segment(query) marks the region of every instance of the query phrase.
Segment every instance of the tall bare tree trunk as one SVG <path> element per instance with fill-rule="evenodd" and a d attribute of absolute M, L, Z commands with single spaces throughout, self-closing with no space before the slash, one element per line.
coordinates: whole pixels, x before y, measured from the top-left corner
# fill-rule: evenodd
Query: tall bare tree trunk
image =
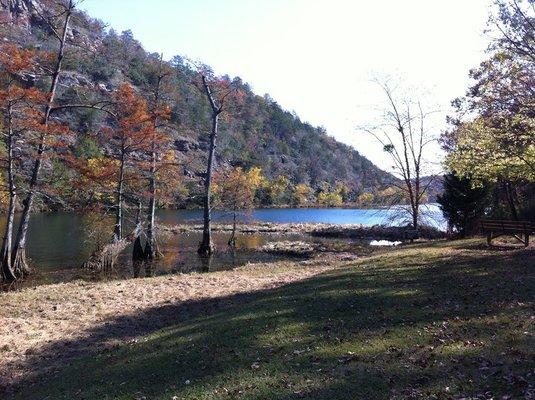
<path fill-rule="evenodd" d="M 46 132 L 40 134 L 36 158 L 33 169 L 27 196 L 23 203 L 24 205 L 20 223 L 13 251 L 12 260 L 12 269 L 19 275 L 25 275 L 29 273 L 29 268 L 26 257 L 26 249 L 27 235 L 32 208 L 41 169 L 43 153 L 45 152 L 46 138 Z M 68 28 L 74 7 L 72 0 L 71 0 L 66 11 L 62 35 L 60 38 L 60 46 L 58 51 L 56 63 L 49 92 L 49 98 L 44 114 L 43 125 L 48 125 L 51 113 L 62 68 Z"/>
<path fill-rule="evenodd" d="M 203 218 L 204 222 L 203 229 L 203 236 L 198 251 L 199 254 L 209 256 L 213 254 L 214 248 L 211 235 L 211 194 L 212 176 L 218 128 L 219 113 L 214 112 L 212 116 L 212 130 L 210 136 L 210 141 L 208 159 L 205 180 L 205 190 L 203 202 Z"/>
<path fill-rule="evenodd" d="M 13 161 L 13 136 L 12 121 L 11 106 L 8 109 L 8 134 L 6 139 L 7 161 L 7 173 L 8 187 L 9 203 L 7 213 L 5 230 L 1 252 L 1 261 L 2 265 L 1 272 L 1 277 L 6 281 L 12 281 L 16 280 L 17 276 L 15 272 L 12 268 L 11 252 L 12 248 L 12 241 L 17 191 L 14 180 Z"/>
<path fill-rule="evenodd" d="M 160 255 L 157 245 L 155 232 L 156 228 L 155 213 L 156 209 L 157 183 L 157 178 L 156 174 L 157 170 L 157 151 L 156 147 L 157 135 L 156 129 L 158 124 L 158 118 L 156 118 L 154 122 L 155 126 L 152 139 L 151 148 L 151 164 L 149 174 L 149 202 L 147 236 L 147 240 L 144 252 L 145 258 L 152 261 Z M 156 110 L 159 106 L 161 86 L 165 75 L 162 70 L 163 60 L 163 54 L 160 57 L 160 73 L 158 76 L 154 94 L 154 110 Z"/>
<path fill-rule="evenodd" d="M 157 245 L 155 237 L 155 222 L 156 200 L 156 153 L 154 139 L 153 140 L 151 154 L 151 162 L 149 182 L 149 204 L 148 217 L 147 240 L 144 253 L 146 258 L 149 260 L 153 260 L 157 257 L 158 253 Z"/>
<path fill-rule="evenodd" d="M 236 246 L 236 240 L 237 220 L 237 211 L 235 208 L 233 211 L 233 223 L 232 232 L 230 237 L 228 241 L 228 245 L 233 248 L 237 247 Z"/>
<path fill-rule="evenodd" d="M 134 240 L 132 257 L 134 266 L 134 275 L 136 275 L 136 269 L 139 273 L 140 266 L 145 258 L 145 254 L 142 246 L 141 239 L 142 229 L 141 216 L 142 204 L 140 200 L 138 202 L 138 208 L 136 220 L 136 226 L 134 232 Z"/>
<path fill-rule="evenodd" d="M 125 163 L 124 152 L 122 152 L 120 161 L 119 172 L 119 176 L 117 184 L 116 195 L 116 206 L 114 233 L 114 242 L 118 242 L 122 240 L 123 236 L 123 202 L 124 180 L 124 171 Z"/>

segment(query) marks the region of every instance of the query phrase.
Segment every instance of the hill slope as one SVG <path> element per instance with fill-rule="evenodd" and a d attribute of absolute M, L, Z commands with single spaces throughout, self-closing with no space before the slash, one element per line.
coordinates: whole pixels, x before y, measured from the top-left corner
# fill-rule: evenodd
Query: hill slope
<path fill-rule="evenodd" d="M 354 196 L 364 190 L 374 190 L 385 185 L 392 180 L 392 176 L 379 169 L 354 149 L 335 140 L 322 129 L 301 121 L 296 115 L 284 110 L 268 96 L 259 96 L 237 77 L 233 81 L 246 93 L 243 108 L 229 123 L 223 123 L 218 152 L 218 162 L 246 167 L 260 166 L 267 177 L 287 176 L 293 184 L 305 183 L 319 189 L 324 181 L 334 185 L 336 181 L 345 183 Z M 119 33 L 105 28 L 103 24 L 80 12 L 73 21 L 69 36 L 70 41 L 77 46 L 70 46 L 65 59 L 65 72 L 61 78 L 60 98 L 64 101 L 71 101 L 82 96 L 106 96 L 124 82 L 130 82 L 142 93 L 147 93 L 156 78 L 157 55 L 147 53 L 129 31 Z M 173 111 L 169 133 L 173 138 L 186 177 L 193 183 L 190 187 L 195 188 L 202 175 L 206 153 L 206 139 L 210 124 L 208 105 L 203 96 L 191 83 L 195 74 L 181 57 L 174 57 L 169 63 L 174 73 L 167 78 L 168 95 L 167 100 Z M 9 35 L 27 46 L 34 46 L 45 50 L 53 47 L 55 43 L 39 20 L 37 10 L 43 6 L 42 0 L 3 0 L 0 4 L 1 18 L 15 20 L 18 32 L 4 32 L 4 37 Z M 87 145 L 82 138 L 84 134 L 97 129 L 102 117 L 96 113 L 80 112 L 63 116 L 79 134 L 78 146 Z"/>

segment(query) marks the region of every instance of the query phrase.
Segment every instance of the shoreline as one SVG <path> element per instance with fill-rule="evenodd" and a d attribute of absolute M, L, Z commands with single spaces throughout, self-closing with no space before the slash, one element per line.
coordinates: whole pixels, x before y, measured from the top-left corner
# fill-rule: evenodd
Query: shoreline
<path fill-rule="evenodd" d="M 350 239 L 375 239 L 398 240 L 402 241 L 411 240 L 407 233 L 413 229 L 400 226 L 383 226 L 379 225 L 369 226 L 358 224 L 307 223 L 282 223 L 262 222 L 256 223 L 237 224 L 237 234 L 299 234 L 308 235 L 316 237 Z M 165 232 L 173 234 L 180 234 L 196 232 L 202 232 L 204 225 L 197 223 L 169 225 L 161 225 L 160 229 Z M 428 240 L 443 239 L 447 237 L 446 233 L 435 228 L 429 227 L 421 227 L 419 231 L 419 238 Z M 232 225 L 225 223 L 212 223 L 212 232 L 232 232 Z"/>

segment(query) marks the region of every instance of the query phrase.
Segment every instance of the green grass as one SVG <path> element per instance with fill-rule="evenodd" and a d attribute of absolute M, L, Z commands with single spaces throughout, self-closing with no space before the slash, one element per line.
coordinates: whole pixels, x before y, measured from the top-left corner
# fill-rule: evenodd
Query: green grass
<path fill-rule="evenodd" d="M 186 308 L 170 305 L 165 309 L 154 308 L 145 314 L 157 316 L 161 312 L 178 317 L 142 333 L 132 332 L 134 341 L 107 349 L 99 349 L 74 363 L 36 377 L 39 383 L 24 382 L 16 398 L 27 399 L 310 399 L 492 398 L 524 398 L 535 395 L 535 380 L 533 312 L 535 251 L 488 251 L 478 246 L 476 240 L 453 243 L 440 243 L 415 246 L 375 256 L 359 262 L 346 262 L 346 268 L 277 289 L 228 299 L 231 305 L 191 304 Z M 120 325 L 123 319 L 119 316 L 97 332 L 109 339 L 114 339 L 114 324 Z"/>

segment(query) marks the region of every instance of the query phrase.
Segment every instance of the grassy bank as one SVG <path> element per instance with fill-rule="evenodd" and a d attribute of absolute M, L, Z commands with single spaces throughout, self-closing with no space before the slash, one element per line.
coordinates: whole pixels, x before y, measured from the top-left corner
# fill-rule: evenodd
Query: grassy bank
<path fill-rule="evenodd" d="M 342 254 L 307 261 L 250 267 L 240 270 L 193 277 L 174 276 L 114 283 L 56 285 L 0 296 L 3 327 L 13 311 L 21 310 L 11 329 L 24 331 L 28 323 L 38 337 L 40 323 L 50 328 L 71 327 L 85 310 L 102 309 L 103 316 L 90 316 L 70 334 L 37 341 L 2 367 L 6 384 L 12 371 L 11 383 L 19 385 L 15 397 L 21 399 L 385 399 L 438 398 L 531 398 L 535 395 L 534 358 L 535 354 L 533 302 L 535 295 L 535 250 L 486 249 L 478 239 L 453 243 L 441 242 L 414 245 L 361 259 Z M 0 348 L 6 355 L 13 351 L 7 343 Z M 223 291 L 224 284 L 233 288 Z"/>
<path fill-rule="evenodd" d="M 379 225 L 369 226 L 358 224 L 340 224 L 318 223 L 277 223 L 266 222 L 262 223 L 253 223 L 239 224 L 237 227 L 237 233 L 248 234 L 262 233 L 273 234 L 308 234 L 312 236 L 334 238 L 365 239 L 376 239 L 403 240 L 407 239 L 407 231 L 411 231 L 412 229 L 400 226 L 387 226 Z M 202 224 L 180 224 L 171 226 L 163 226 L 162 228 L 165 232 L 174 234 L 196 232 L 200 232 L 204 229 Z M 424 226 L 419 228 L 419 237 L 423 239 L 441 239 L 446 237 L 446 233 L 432 227 L 426 227 Z M 211 229 L 215 232 L 231 232 L 233 228 L 232 224 L 214 223 Z"/>

